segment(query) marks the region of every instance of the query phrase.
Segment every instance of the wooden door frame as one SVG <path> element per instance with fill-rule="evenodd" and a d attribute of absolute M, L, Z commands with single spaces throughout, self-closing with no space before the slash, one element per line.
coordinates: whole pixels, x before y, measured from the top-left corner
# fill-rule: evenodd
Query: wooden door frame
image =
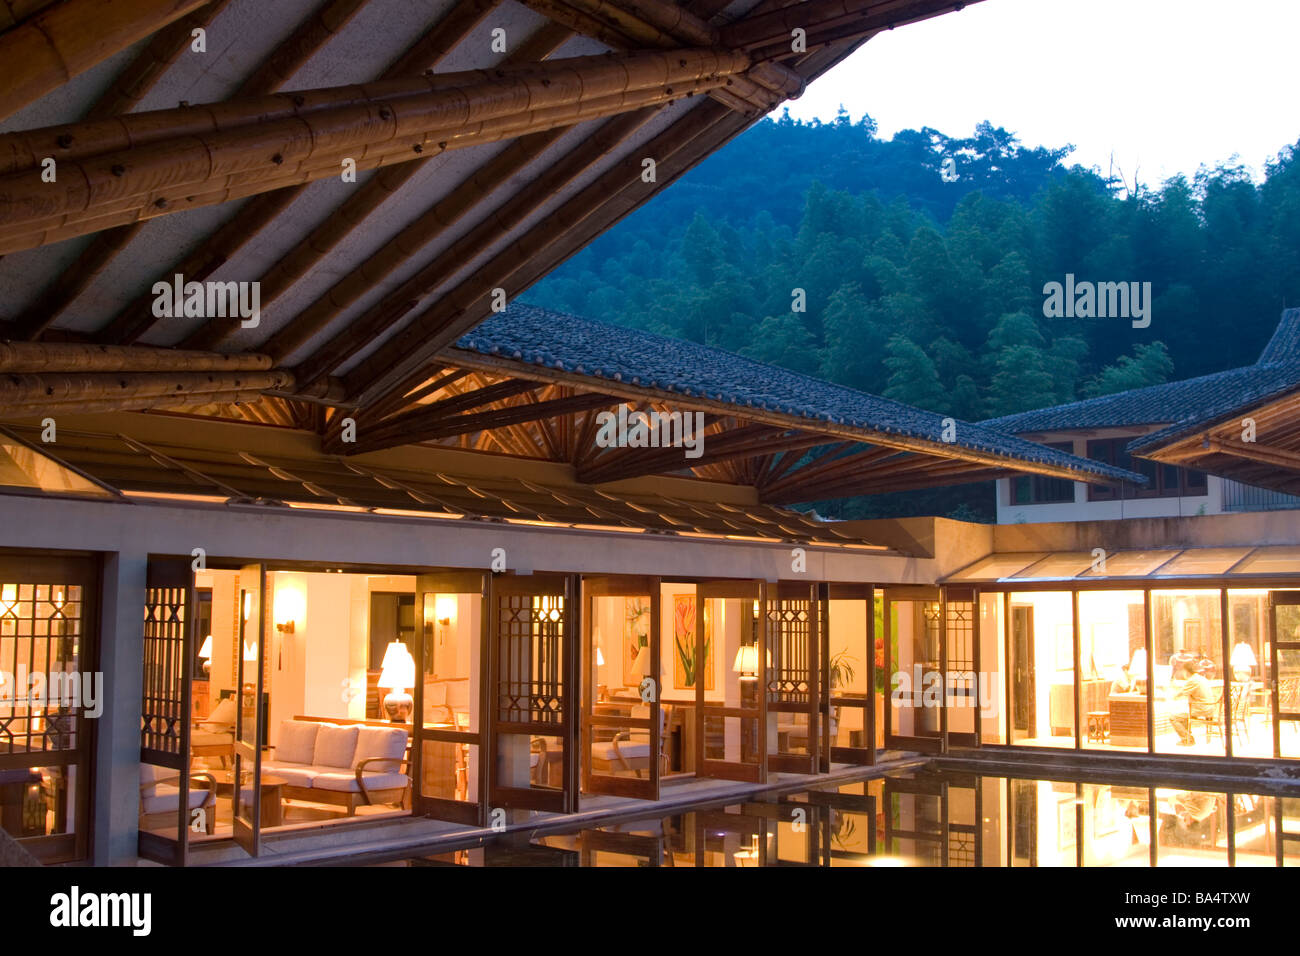
<path fill-rule="evenodd" d="M 884 714 L 885 720 L 885 748 L 917 751 L 927 753 L 941 753 L 946 751 L 946 702 L 941 696 L 940 731 L 934 736 L 903 735 L 894 733 L 893 720 L 893 686 L 891 678 L 896 663 L 892 660 L 892 604 L 899 602 L 938 602 L 940 607 L 939 612 L 940 629 L 939 640 L 941 677 L 946 653 L 946 637 L 944 624 L 946 613 L 943 592 L 939 586 L 909 586 L 887 587 L 881 589 L 884 602 L 883 624 L 885 633 L 884 650 L 886 681 Z M 913 696 L 923 691 L 914 687 L 912 691 Z"/>
<path fill-rule="evenodd" d="M 88 862 L 91 855 L 96 756 L 99 720 L 77 720 L 77 746 L 71 749 L 0 754 L 0 769 L 21 769 L 33 766 L 75 768 L 79 778 L 72 805 L 70 833 L 24 838 L 22 845 L 42 863 Z M 103 563 L 98 555 L 90 552 L 0 548 L 0 577 L 17 584 L 48 584 L 51 575 L 82 587 L 80 647 L 78 665 L 82 672 L 93 673 L 100 670 Z M 8 668 L 12 662 L 2 661 L 0 667 Z M 112 695 L 103 706 L 112 707 Z"/>
<path fill-rule="evenodd" d="M 580 793 L 602 793 L 658 801 L 660 793 L 662 740 L 661 610 L 662 600 L 661 578 L 655 576 L 627 575 L 590 575 L 581 577 L 580 660 L 580 680 L 581 702 L 579 733 L 578 761 L 581 777 Z M 588 676 L 592 674 L 591 646 L 593 631 L 592 603 L 596 597 L 646 597 L 650 600 L 649 648 L 651 693 L 649 718 L 595 716 L 595 688 Z M 592 737 L 596 726 L 648 730 L 650 736 L 648 776 L 644 778 L 616 777 L 595 773 L 591 766 Z M 619 634 L 619 650 L 622 655 L 622 634 Z"/>
<path fill-rule="evenodd" d="M 1034 638 L 1034 605 L 1025 603 L 1011 603 L 1008 597 L 1008 609 L 1007 624 L 1010 646 L 1011 673 L 1010 690 L 1013 708 L 1008 729 L 1008 743 L 1015 743 L 1014 732 L 1023 729 L 1026 736 L 1037 737 L 1037 713 Z M 1025 647 L 1027 688 L 1016 688 L 1016 666 L 1020 657 L 1016 643 L 1015 618 L 1017 610 L 1026 612 L 1027 637 Z M 1026 706 L 1026 728 L 1016 727 L 1015 705 L 1022 701 Z"/>
<path fill-rule="evenodd" d="M 1281 606 L 1300 606 L 1300 590 L 1270 590 L 1268 600 L 1268 623 L 1270 643 L 1270 662 L 1272 689 L 1270 696 L 1271 702 L 1274 751 L 1274 759 L 1284 759 L 1281 755 L 1281 724 L 1283 720 L 1293 720 L 1300 721 L 1300 713 L 1287 712 L 1290 716 L 1284 716 L 1281 706 L 1281 677 L 1279 667 L 1279 650 L 1288 650 L 1300 652 L 1300 640 L 1279 640 L 1277 632 L 1277 609 Z"/>
<path fill-rule="evenodd" d="M 577 574 L 536 573 L 529 575 L 499 575 L 493 580 L 489 640 L 489 698 L 487 702 L 487 722 L 488 804 L 491 809 L 527 809 L 566 813 L 574 812 L 577 807 L 578 774 L 575 756 L 577 742 L 575 706 L 578 700 L 574 690 L 578 675 L 575 633 L 581 633 L 581 617 Z M 544 734 L 536 724 L 506 722 L 501 719 L 500 698 L 500 599 L 511 595 L 532 597 L 543 596 L 560 597 L 563 601 L 561 644 L 561 722 L 546 726 Z M 497 779 L 499 741 L 504 734 L 556 737 L 560 739 L 562 750 L 562 785 L 560 789 L 503 786 Z"/>
<path fill-rule="evenodd" d="M 822 603 L 822 711 L 825 733 L 825 744 L 820 768 L 822 772 L 828 772 L 832 762 L 866 765 L 874 765 L 877 759 L 875 704 L 877 695 L 874 652 L 876 639 L 875 628 L 875 602 L 876 590 L 873 585 L 823 583 L 818 586 L 819 599 Z M 830 604 L 832 600 L 864 601 L 866 613 L 864 664 L 867 694 L 864 698 L 835 697 L 831 685 L 830 666 Z M 866 747 L 860 748 L 835 746 L 830 736 L 830 715 L 839 700 L 838 706 L 860 707 L 863 711 L 863 724 Z"/>
<path fill-rule="evenodd" d="M 417 620 L 415 701 L 411 734 L 412 814 L 478 826 L 484 825 L 486 816 L 488 750 L 486 736 L 486 716 L 488 709 L 488 647 L 491 631 L 490 613 L 492 606 L 492 575 L 486 571 L 438 571 L 416 575 L 415 591 Z M 425 656 L 425 631 L 428 625 L 423 616 L 425 593 L 464 594 L 480 594 L 480 624 L 478 640 L 479 701 L 477 731 L 445 731 L 424 728 Z M 423 745 L 426 741 L 478 745 L 477 801 L 472 802 L 425 796 L 421 793 L 423 778 Z"/>
<path fill-rule="evenodd" d="M 756 709 L 708 704 L 705 697 L 705 682 L 701 673 L 696 676 L 696 760 L 697 776 L 760 783 L 767 782 L 767 746 L 766 695 L 762 680 L 755 679 Z M 735 599 L 758 602 L 757 659 L 760 674 L 766 674 L 766 610 L 767 582 L 760 579 L 717 579 L 696 582 L 696 660 L 704 661 L 704 608 L 706 599 Z M 706 727 L 708 711 L 714 711 L 714 716 L 757 719 L 757 742 L 758 760 L 753 765 L 722 760 L 708 760 L 705 756 Z M 715 666 L 721 669 L 720 681 L 726 680 L 727 663 L 715 640 Z"/>
<path fill-rule="evenodd" d="M 816 583 L 778 582 L 767 584 L 767 596 L 775 595 L 775 602 L 767 601 L 762 606 L 761 628 L 769 656 L 773 606 L 779 608 L 782 600 L 808 601 L 808 702 L 801 707 L 768 700 L 774 692 L 771 666 L 764 663 L 767 658 L 760 656 L 764 678 L 759 689 L 764 698 L 767 713 L 783 713 L 806 714 L 808 718 L 808 751 L 806 755 L 763 751 L 768 771 L 793 773 L 814 774 L 821 770 L 821 760 L 828 746 L 829 721 L 822 723 L 822 685 L 828 678 L 822 648 L 829 640 L 822 623 L 825 609 L 820 599 L 820 589 Z"/>
<path fill-rule="evenodd" d="M 267 626 L 267 565 L 261 561 L 241 566 L 237 600 L 238 642 L 236 650 L 236 691 L 238 701 L 232 763 L 232 817 L 233 839 L 252 856 L 259 856 L 261 847 L 261 780 L 262 776 L 261 741 L 265 729 L 262 725 L 262 702 L 264 690 Z M 244 743 L 244 713 L 243 698 L 246 666 L 243 650 L 247 638 L 246 629 L 250 619 L 244 617 L 244 595 L 255 594 L 254 604 L 250 618 L 255 618 L 258 646 L 253 701 L 253 745 Z M 245 824 L 241 819 L 243 763 L 251 759 L 253 773 L 250 807 L 251 824 Z M 246 577 L 250 574 L 256 575 L 256 585 L 250 590 Z"/>

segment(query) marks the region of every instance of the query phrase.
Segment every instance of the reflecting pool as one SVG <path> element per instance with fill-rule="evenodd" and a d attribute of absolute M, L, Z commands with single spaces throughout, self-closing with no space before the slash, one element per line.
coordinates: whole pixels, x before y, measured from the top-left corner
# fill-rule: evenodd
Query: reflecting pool
<path fill-rule="evenodd" d="M 921 768 L 723 804 L 700 806 L 618 823 L 528 836 L 504 835 L 470 847 L 380 861 L 387 866 L 668 866 L 757 867 L 764 866 L 995 867 L 1068 866 L 1108 867 L 1195 866 L 1300 866 L 1300 798 L 1160 784 L 1006 777 L 954 771 L 936 762 Z"/>

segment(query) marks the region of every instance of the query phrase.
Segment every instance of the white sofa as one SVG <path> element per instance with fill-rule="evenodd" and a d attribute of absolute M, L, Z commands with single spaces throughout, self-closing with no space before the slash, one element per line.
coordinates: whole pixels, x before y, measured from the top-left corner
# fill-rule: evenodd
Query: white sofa
<path fill-rule="evenodd" d="M 408 729 L 404 726 L 357 723 L 335 723 L 304 717 L 281 722 L 272 759 L 263 761 L 263 772 L 284 779 L 283 798 L 345 806 L 350 816 L 362 805 L 387 804 L 404 805 L 411 785 L 407 764 Z"/>

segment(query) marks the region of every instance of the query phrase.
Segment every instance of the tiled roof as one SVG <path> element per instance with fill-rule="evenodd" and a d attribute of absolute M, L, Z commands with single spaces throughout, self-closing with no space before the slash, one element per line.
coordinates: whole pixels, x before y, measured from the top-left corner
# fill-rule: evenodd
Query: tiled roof
<path fill-rule="evenodd" d="M 1188 379 L 1140 388 L 1042 409 L 1033 410 L 983 421 L 982 426 L 1017 434 L 1147 425 L 1167 426 L 1154 434 L 1163 436 L 1197 428 L 1240 407 L 1248 406 L 1300 385 L 1300 308 L 1285 311 L 1278 327 L 1257 364 Z"/>
<path fill-rule="evenodd" d="M 822 421 L 874 433 L 941 443 L 945 416 L 750 360 L 725 351 L 641 331 L 520 304 L 481 323 L 455 344 L 460 349 L 602 380 L 735 406 L 739 415 L 752 408 L 804 420 L 809 428 Z M 988 454 L 1059 467 L 1112 480 L 1143 481 L 1139 475 L 1080 458 L 976 424 L 957 422 L 953 445 Z"/>

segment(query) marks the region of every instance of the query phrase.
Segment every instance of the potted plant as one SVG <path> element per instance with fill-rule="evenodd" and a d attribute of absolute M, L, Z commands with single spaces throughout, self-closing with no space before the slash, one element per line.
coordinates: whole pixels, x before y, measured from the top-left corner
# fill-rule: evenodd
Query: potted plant
<path fill-rule="evenodd" d="M 830 656 L 828 666 L 832 696 L 839 687 L 851 684 L 855 676 L 854 664 L 859 661 L 844 649 Z M 831 708 L 831 715 L 829 725 L 829 731 L 832 741 L 837 737 L 840 709 L 837 705 Z"/>

